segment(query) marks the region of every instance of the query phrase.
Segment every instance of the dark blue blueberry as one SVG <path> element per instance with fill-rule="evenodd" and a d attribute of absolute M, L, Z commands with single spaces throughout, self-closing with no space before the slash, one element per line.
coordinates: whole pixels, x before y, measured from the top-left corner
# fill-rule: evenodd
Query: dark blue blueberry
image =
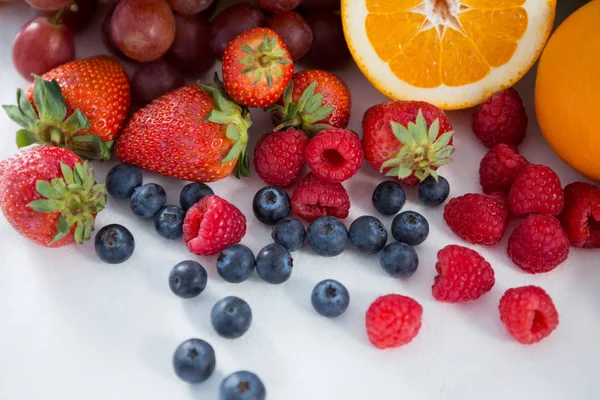
<path fill-rule="evenodd" d="M 216 264 L 218 274 L 226 281 L 232 283 L 240 283 L 246 280 L 251 275 L 255 268 L 255 258 L 253 252 L 246 246 L 239 244 L 235 244 L 228 247 L 219 254 Z"/>
<path fill-rule="evenodd" d="M 391 228 L 392 235 L 397 241 L 405 243 L 412 246 L 418 245 L 424 242 L 428 236 L 429 232 L 429 224 L 425 217 L 418 213 L 413 211 L 405 211 L 395 217 L 392 223 L 392 230 Z"/>
<path fill-rule="evenodd" d="M 292 218 L 285 218 L 277 223 L 272 233 L 273 240 L 291 252 L 295 251 L 303 247 L 306 237 L 306 232 L 303 223 L 296 219 Z"/>
<path fill-rule="evenodd" d="M 323 316 L 331 318 L 336 317 L 344 313 L 349 306 L 350 296 L 346 287 L 339 282 L 334 280 L 328 279 L 317 284 L 313 290 L 311 298 L 312 304 L 316 311 Z"/>
<path fill-rule="evenodd" d="M 174 294 L 182 298 L 187 299 L 196 297 L 203 292 L 207 284 L 207 273 L 204 267 L 197 262 L 191 260 L 187 260 L 179 263 L 172 268 L 169 277 L 169 286 Z"/>
<path fill-rule="evenodd" d="M 101 260 L 107 263 L 114 264 L 118 264 L 124 262 L 130 258 L 134 251 L 135 247 L 135 241 L 133 236 L 129 230 L 123 226 L 118 224 L 112 224 L 106 226 L 99 230 L 95 237 L 95 249 L 96 253 Z"/>
<path fill-rule="evenodd" d="M 406 278 L 411 276 L 417 270 L 419 262 L 418 256 L 415 250 L 410 246 L 404 243 L 394 242 L 386 246 L 383 250 L 380 256 L 380 264 L 387 273 L 393 277 L 398 278 Z"/>
<path fill-rule="evenodd" d="M 288 217 L 291 211 L 289 196 L 283 189 L 273 186 L 269 186 L 263 188 L 257 192 L 253 200 L 253 211 L 257 219 L 263 223 L 269 225 L 274 225 L 281 220 Z"/>
<path fill-rule="evenodd" d="M 324 216 L 317 219 L 310 224 L 307 230 L 307 241 L 313 251 L 319 255 L 327 257 L 337 256 L 343 252 L 347 244 L 348 238 L 348 232 L 346 227 L 338 218 L 330 216 Z"/>
<path fill-rule="evenodd" d="M 233 296 L 229 296 L 217 302 L 214 306 L 211 312 L 211 322 L 213 327 L 218 334 L 224 338 L 233 339 L 238 338 L 249 330 L 252 320 L 252 312 L 250 306 L 243 299 Z"/>
<path fill-rule="evenodd" d="M 163 187 L 154 183 L 148 183 L 136 188 L 131 198 L 131 208 L 133 213 L 138 216 L 145 219 L 152 219 L 166 203 L 167 199 L 167 195 Z"/>
<path fill-rule="evenodd" d="M 183 236 L 183 222 L 185 217 L 185 213 L 181 207 L 173 205 L 167 205 L 160 210 L 154 217 L 154 225 L 157 232 L 164 238 L 174 240 Z"/>
<path fill-rule="evenodd" d="M 190 208 L 196 203 L 204 197 L 211 194 L 214 194 L 214 191 L 207 185 L 203 183 L 197 183 L 193 182 L 195 183 L 190 183 L 184 186 L 180 194 L 180 204 L 182 208 L 186 211 Z"/>
<path fill-rule="evenodd" d="M 181 344 L 176 350 L 173 357 L 173 364 L 175 372 L 179 378 L 188 383 L 200 383 L 208 379 L 214 371 L 216 366 L 216 359 L 213 347 L 205 341 L 200 339 L 189 339 Z"/>
<path fill-rule="evenodd" d="M 108 174 L 105 181 L 107 192 L 116 198 L 121 199 L 130 198 L 136 188 L 142 185 L 143 181 L 143 177 L 141 172 L 137 167 L 125 164 L 118 164 L 111 169 Z"/>
<path fill-rule="evenodd" d="M 272 243 L 264 247 L 258 254 L 256 258 L 256 264 L 257 272 L 262 279 L 271 284 L 280 284 L 288 280 L 291 275 L 293 266 L 293 260 L 290 253 L 282 246 L 276 243 Z"/>
<path fill-rule="evenodd" d="M 351 243 L 355 245 L 360 252 L 364 254 L 375 254 L 383 249 L 387 242 L 388 234 L 386 229 L 379 219 L 372 216 L 361 216 L 352 223 L 349 230 L 349 238 Z"/>
<path fill-rule="evenodd" d="M 244 371 L 239 371 L 230 375 L 223 380 L 220 387 L 219 400 L 266 400 L 266 390 L 264 385 L 258 376 L 252 372 Z"/>
<path fill-rule="evenodd" d="M 374 191 L 372 197 L 372 201 L 374 206 L 377 211 L 384 215 L 393 215 L 399 212 L 405 204 L 406 200 L 405 193 L 401 185 L 397 181 L 388 180 L 379 184 Z"/>
<path fill-rule="evenodd" d="M 418 185 L 418 197 L 426 206 L 437 206 L 443 203 L 448 197 L 450 193 L 450 187 L 448 181 L 440 175 L 437 181 L 431 176 L 429 176 Z"/>

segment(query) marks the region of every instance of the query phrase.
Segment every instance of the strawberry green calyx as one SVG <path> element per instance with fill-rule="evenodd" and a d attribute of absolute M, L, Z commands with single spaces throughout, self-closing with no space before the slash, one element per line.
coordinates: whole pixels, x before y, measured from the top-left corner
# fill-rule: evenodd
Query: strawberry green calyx
<path fill-rule="evenodd" d="M 89 130 L 90 122 L 81 110 L 77 109 L 67 118 L 68 107 L 56 80 L 46 81 L 35 74 L 34 89 L 33 93 L 35 108 L 30 103 L 23 90 L 17 89 L 17 105 L 4 105 L 3 108 L 9 117 L 23 128 L 17 131 L 16 138 L 16 143 L 19 148 L 36 143 L 40 144 L 64 147 L 85 158 L 91 159 L 108 160 L 111 156 L 110 145 L 103 142 L 98 136 L 91 134 L 77 135 L 78 132 Z"/>
<path fill-rule="evenodd" d="M 279 46 L 277 36 L 269 37 L 266 33 L 263 40 L 259 45 L 254 48 L 247 44 L 241 46 L 241 50 L 248 55 L 238 62 L 246 67 L 241 72 L 241 74 L 253 73 L 253 81 L 256 86 L 262 79 L 266 79 L 269 88 L 273 87 L 273 74 L 282 78 L 281 65 L 287 65 L 293 62 L 287 55 L 287 51 Z"/>
<path fill-rule="evenodd" d="M 36 182 L 36 191 L 44 198 L 30 202 L 28 206 L 37 212 L 44 213 L 61 212 L 56 228 L 56 235 L 52 238 L 53 243 L 63 238 L 74 229 L 74 237 L 77 243 L 82 243 L 90 239 L 94 227 L 95 215 L 104 209 L 106 202 L 106 192 L 105 185 L 96 184 L 93 169 L 89 168 L 87 162 L 75 164 L 74 168 L 70 168 L 67 164 L 60 163 L 62 177 L 56 178 L 49 182 L 40 180 Z"/>
<path fill-rule="evenodd" d="M 392 168 L 385 174 L 402 180 L 414 174 L 421 181 L 431 175 L 437 182 L 438 176 L 435 169 L 452 162 L 451 156 L 455 150 L 453 146 L 449 144 L 452 139 L 454 132 L 449 130 L 438 137 L 439 131 L 439 120 L 435 120 L 429 127 L 420 109 L 415 122 L 409 122 L 406 127 L 393 121 L 391 123 L 393 133 L 403 146 L 395 156 L 383 163 L 380 170 L 382 171 L 386 168 Z"/>

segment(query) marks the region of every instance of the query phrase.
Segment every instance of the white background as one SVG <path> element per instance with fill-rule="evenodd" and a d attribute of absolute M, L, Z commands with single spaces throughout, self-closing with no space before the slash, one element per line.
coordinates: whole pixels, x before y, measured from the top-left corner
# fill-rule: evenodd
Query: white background
<path fill-rule="evenodd" d="M 105 265 L 96 258 L 92 243 L 58 250 L 44 249 L 22 239 L 0 218 L 0 400 L 216 399 L 221 378 L 241 368 L 255 371 L 263 380 L 271 400 L 392 399 L 416 400 L 443 399 L 562 399 L 583 400 L 600 398 L 598 375 L 600 368 L 600 268 L 597 251 L 572 250 L 566 263 L 547 275 L 531 276 L 514 267 L 505 252 L 507 237 L 494 248 L 475 247 L 495 268 L 497 283 L 491 292 L 475 302 L 461 305 L 438 303 L 431 296 L 436 252 L 448 243 L 466 244 L 452 234 L 442 220 L 442 209 L 424 209 L 416 200 L 414 190 L 407 190 L 409 200 L 405 208 L 425 213 L 432 227 L 431 237 L 417 249 L 421 260 L 418 272 L 408 280 L 395 280 L 386 276 L 375 257 L 361 256 L 351 249 L 335 259 L 318 258 L 306 250 L 294 253 L 294 276 L 285 285 L 269 286 L 255 277 L 237 286 L 223 282 L 214 271 L 215 258 L 198 259 L 209 271 L 208 288 L 198 299 L 183 301 L 171 294 L 166 280 L 172 265 L 191 257 L 182 242 L 163 241 L 155 232 L 151 223 L 134 218 L 126 201 L 109 201 L 108 209 L 98 216 L 97 227 L 116 222 L 129 227 L 138 243 L 134 256 L 122 266 Z M 530 284 L 541 285 L 551 294 L 560 313 L 561 325 L 549 339 L 530 347 L 518 344 L 506 333 L 498 317 L 497 304 L 506 289 Z M 376 296 L 396 292 L 416 298 L 424 307 L 423 327 L 417 338 L 407 346 L 383 352 L 369 345 L 364 328 L 364 313 Z M 448 114 L 457 132 L 455 162 L 441 171 L 450 181 L 453 196 L 479 191 L 477 166 L 486 149 L 476 140 L 470 129 L 471 110 Z M 191 337 L 203 338 L 215 346 L 218 368 L 209 381 L 192 387 L 178 380 L 171 367 L 171 355 L 179 343 Z M 0 104 L 13 104 L 16 87 L 28 85 L 11 66 L 11 40 L 31 13 L 25 5 L 0 6 Z M 251 304 L 255 320 L 248 334 L 234 342 L 218 337 L 210 327 L 209 312 L 216 300 L 228 295 L 239 295 Z M 534 78 L 532 72 L 516 86 L 525 101 L 530 120 L 527 138 L 520 149 L 530 161 L 552 166 L 565 184 L 582 178 L 554 155 L 542 138 L 535 121 L 532 97 Z M 240 181 L 230 178 L 211 185 L 217 193 L 236 204 L 249 217 L 248 235 L 242 241 L 256 251 L 269 242 L 269 229 L 256 221 L 251 212 L 251 197 L 263 184 L 256 178 Z M 328 277 L 344 282 L 351 294 L 351 304 L 346 314 L 334 321 L 318 316 L 311 307 L 310 294 L 314 284 Z M 337 72 L 348 82 L 354 97 L 350 128 L 359 131 L 362 115 L 369 106 L 385 100 L 351 64 Z M 381 176 L 366 167 L 346 184 L 353 202 L 348 224 L 357 216 L 374 213 L 369 197 Z M 77 56 L 84 57 L 104 52 L 98 37 L 100 17 L 77 41 Z M 17 126 L 2 114 L 0 118 L 0 157 L 15 153 L 14 136 Z M 185 183 L 145 173 L 145 181 L 162 183 L 169 193 L 169 203 L 177 204 L 179 191 Z M 253 140 L 271 128 L 268 116 L 258 111 L 251 132 Z M 559 20 L 583 4 L 583 0 L 559 0 Z M 111 164 L 97 164 L 98 180 L 102 182 Z M 392 218 L 382 218 L 388 228 Z"/>

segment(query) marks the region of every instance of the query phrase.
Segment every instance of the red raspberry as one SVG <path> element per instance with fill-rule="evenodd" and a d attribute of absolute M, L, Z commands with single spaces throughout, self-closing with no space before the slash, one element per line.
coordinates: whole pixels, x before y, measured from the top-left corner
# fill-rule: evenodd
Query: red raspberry
<path fill-rule="evenodd" d="M 474 250 L 462 246 L 454 245 L 449 245 L 439 251 L 437 255 L 439 259 L 435 266 L 438 274 L 434 279 L 432 290 L 433 297 L 437 300 L 453 303 L 463 302 L 476 299 L 491 290 L 495 283 L 494 271 L 488 262 Z"/>
<path fill-rule="evenodd" d="M 338 128 L 330 128 L 321 131 L 311 139 L 306 149 L 306 160 L 314 175 L 323 180 L 331 182 L 342 182 L 348 179 L 357 173 L 361 166 L 364 156 L 360 139 L 355 132 Z"/>
<path fill-rule="evenodd" d="M 510 88 L 494 94 L 478 107 L 474 113 L 472 119 L 472 129 L 475 134 L 486 147 L 491 148 L 500 143 L 519 145 L 524 139 L 527 127 L 528 119 L 522 100 L 515 89 Z"/>
<path fill-rule="evenodd" d="M 291 200 L 291 205 L 294 212 L 301 218 L 309 222 L 314 220 L 322 216 L 330 215 L 342 219 L 346 218 L 349 214 L 350 204 L 350 200 L 347 192 L 341 183 L 324 181 L 309 173 L 298 185 L 294 190 Z"/>
<path fill-rule="evenodd" d="M 369 340 L 377 348 L 382 349 L 398 347 L 409 343 L 419 332 L 421 325 L 423 310 L 422 306 L 412 298 L 396 294 L 391 294 L 380 297 L 373 302 L 366 313 L 366 328 Z"/>
<path fill-rule="evenodd" d="M 590 248 L 600 248 L 600 188 L 592 184 L 581 182 L 575 182 L 565 186 L 565 205 L 562 213 L 560 217 L 562 224 L 569 238 L 571 245 L 575 247 Z"/>
<path fill-rule="evenodd" d="M 184 240 L 190 252 L 195 254 L 207 256 L 216 254 L 220 252 L 230 245 L 238 243 L 242 239 L 246 232 L 246 219 L 239 209 L 232 204 L 221 198 L 215 195 L 207 195 L 189 209 L 186 214 L 183 226 Z"/>
<path fill-rule="evenodd" d="M 509 212 L 506 200 L 499 195 L 468 194 L 451 199 L 445 206 L 444 211 L 444 218 L 447 224 L 455 234 L 468 242 L 475 244 L 493 245 L 502 239 L 507 227 L 509 219 Z"/>
<path fill-rule="evenodd" d="M 529 164 L 522 169 L 516 176 L 514 180 L 508 195 L 508 200 L 511 213 L 516 216 L 524 215 L 532 213 L 554 215 L 558 215 L 561 211 L 564 205 L 564 194 L 559 177 L 553 170 L 546 166 L 541 165 Z"/>
<path fill-rule="evenodd" d="M 296 129 L 288 129 L 280 132 L 273 132 L 263 135 L 258 142 L 254 151 L 254 163 L 256 171 L 262 180 L 267 184 L 282 187 L 286 187 L 299 178 L 305 163 L 305 150 L 310 140 L 303 131 Z"/>
<path fill-rule="evenodd" d="M 559 323 L 559 315 L 551 298 L 542 288 L 535 286 L 526 286 L 507 290 L 501 299 L 499 305 L 500 317 L 508 332 L 519 342 L 523 344 L 532 344 L 540 341 L 550 335 L 557 327 Z"/>
<path fill-rule="evenodd" d="M 484 193 L 489 194 L 496 192 L 502 193 L 506 195 L 508 194 L 514 179 L 518 172 L 524 168 L 528 164 L 527 160 L 510 146 L 502 143 L 493 147 L 484 157 L 481 161 L 479 172 L 481 186 Z"/>
<path fill-rule="evenodd" d="M 523 220 L 515 229 L 509 238 L 508 249 L 508 253 L 513 262 L 523 270 L 530 273 L 542 273 L 551 271 L 567 259 L 569 251 L 569 241 L 566 233 L 557 218 L 547 215 L 542 215 L 532 214 Z"/>

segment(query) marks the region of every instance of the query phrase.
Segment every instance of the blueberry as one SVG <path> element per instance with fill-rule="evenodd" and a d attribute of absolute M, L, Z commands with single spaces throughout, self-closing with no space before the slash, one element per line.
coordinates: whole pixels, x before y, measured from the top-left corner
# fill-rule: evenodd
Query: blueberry
<path fill-rule="evenodd" d="M 145 219 L 152 219 L 166 203 L 167 197 L 166 193 L 163 187 L 154 183 L 148 183 L 136 188 L 133 193 L 131 199 L 131 208 L 133 213 L 138 216 Z"/>
<path fill-rule="evenodd" d="M 263 188 L 257 192 L 253 200 L 253 211 L 257 219 L 263 223 L 269 225 L 274 225 L 279 221 L 289 216 L 291 209 L 289 197 L 287 193 L 283 189 L 273 186 L 269 186 Z"/>
<path fill-rule="evenodd" d="M 380 183 L 373 192 L 372 199 L 372 203 L 377 211 L 384 215 L 393 215 L 399 212 L 405 204 L 406 200 L 405 193 L 401 185 L 395 181 L 389 180 Z"/>
<path fill-rule="evenodd" d="M 411 276 L 417 270 L 419 262 L 418 256 L 415 250 L 410 246 L 404 243 L 394 242 L 386 246 L 383 250 L 380 256 L 380 263 L 383 269 L 391 276 L 397 278 L 406 278 Z"/>
<path fill-rule="evenodd" d="M 391 229 L 392 235 L 397 241 L 405 243 L 412 246 L 418 245 L 424 242 L 428 236 L 429 232 L 429 224 L 425 217 L 418 213 L 413 211 L 405 211 L 396 216 L 393 221 Z"/>
<path fill-rule="evenodd" d="M 437 206 L 443 203 L 448 198 L 450 191 L 450 187 L 448 181 L 440 175 L 437 181 L 431 176 L 429 176 L 418 185 L 418 196 L 422 203 L 428 206 Z"/>
<path fill-rule="evenodd" d="M 189 339 L 178 346 L 173 357 L 173 364 L 175 372 L 179 378 L 188 383 L 200 383 L 208 379 L 214 371 L 216 366 L 216 359 L 213 347 L 205 341 L 200 339 Z"/>
<path fill-rule="evenodd" d="M 184 186 L 180 194 L 180 204 L 182 208 L 186 211 L 190 208 L 196 203 L 204 197 L 211 194 L 214 194 L 214 191 L 207 185 L 203 183 L 197 183 L 193 182 L 195 183 L 190 183 Z"/>
<path fill-rule="evenodd" d="M 291 252 L 295 251 L 303 247 L 306 236 L 306 232 L 303 223 L 296 219 L 292 218 L 285 218 L 277 223 L 272 232 L 272 237 L 275 243 L 279 244 Z"/>
<path fill-rule="evenodd" d="M 382 250 L 387 243 L 388 233 L 381 221 L 373 216 L 361 216 L 352 223 L 349 230 L 349 236 L 350 242 L 356 246 L 361 253 L 366 254 L 375 254 Z"/>
<path fill-rule="evenodd" d="M 114 264 L 118 264 L 124 262 L 130 258 L 134 251 L 135 247 L 135 241 L 133 236 L 129 230 L 123 226 L 118 224 L 112 224 L 106 226 L 99 230 L 95 237 L 95 249 L 96 253 L 101 260 L 107 263 Z"/>
<path fill-rule="evenodd" d="M 330 216 L 324 216 L 317 219 L 310 224 L 307 230 L 307 241 L 313 251 L 319 255 L 327 257 L 337 256 L 343 252 L 347 244 L 348 238 L 348 232 L 346 227 L 338 218 Z"/>
<path fill-rule="evenodd" d="M 212 309 L 211 314 L 211 322 L 213 327 L 218 334 L 224 338 L 233 339 L 241 337 L 250 327 L 252 320 L 252 312 L 250 306 L 243 299 L 233 296 L 229 296 L 217 302 Z"/>
<path fill-rule="evenodd" d="M 167 205 L 160 210 L 154 217 L 154 225 L 158 234 L 167 239 L 171 239 L 172 240 L 177 239 L 183 236 L 183 222 L 185 217 L 185 213 L 181 207 L 173 205 Z"/>
<path fill-rule="evenodd" d="M 219 254 L 216 264 L 218 274 L 226 281 L 232 283 L 241 283 L 247 279 L 255 269 L 255 258 L 253 252 L 246 246 L 239 244 L 235 244 L 229 246 Z"/>
<path fill-rule="evenodd" d="M 257 272 L 262 279 L 271 284 L 280 284 L 288 280 L 291 275 L 293 266 L 293 260 L 290 253 L 282 246 L 276 243 L 272 243 L 264 247 L 258 254 L 256 258 L 256 264 Z"/>
<path fill-rule="evenodd" d="M 137 167 L 125 164 L 118 164 L 111 169 L 108 174 L 105 181 L 107 192 L 116 198 L 121 199 L 130 198 L 136 188 L 142 185 L 143 179 L 142 173 Z"/>
<path fill-rule="evenodd" d="M 349 293 L 345 286 L 339 282 L 334 280 L 328 279 L 317 284 L 313 290 L 311 298 L 312 304 L 316 311 L 323 316 L 331 318 L 336 317 L 344 313 L 349 306 L 350 298 Z"/>
<path fill-rule="evenodd" d="M 222 382 L 220 388 L 219 400 L 266 400 L 266 390 L 264 385 L 258 376 L 252 372 L 244 371 L 238 371 L 225 378 Z"/>
<path fill-rule="evenodd" d="M 207 273 L 204 267 L 197 262 L 191 260 L 187 260 L 179 263 L 172 268 L 169 277 L 169 286 L 174 294 L 182 298 L 187 299 L 196 297 L 203 292 L 207 284 Z"/>

